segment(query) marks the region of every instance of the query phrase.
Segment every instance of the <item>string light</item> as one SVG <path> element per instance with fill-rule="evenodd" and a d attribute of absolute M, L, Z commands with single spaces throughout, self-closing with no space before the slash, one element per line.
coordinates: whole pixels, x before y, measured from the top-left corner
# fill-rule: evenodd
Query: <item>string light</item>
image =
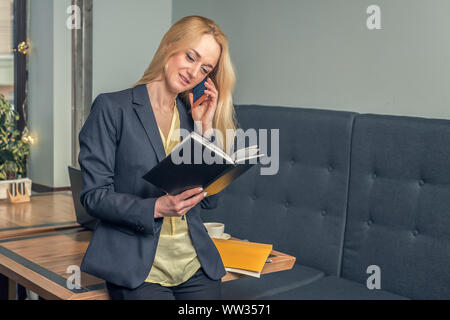
<path fill-rule="evenodd" d="M 32 145 L 37 143 L 37 137 L 29 132 L 28 128 L 26 126 L 22 134 L 22 141 L 25 143 Z"/>

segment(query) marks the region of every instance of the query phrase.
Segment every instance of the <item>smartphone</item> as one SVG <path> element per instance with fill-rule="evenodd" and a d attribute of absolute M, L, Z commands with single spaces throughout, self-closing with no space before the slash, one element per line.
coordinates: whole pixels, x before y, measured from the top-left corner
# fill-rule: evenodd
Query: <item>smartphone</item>
<path fill-rule="evenodd" d="M 205 77 L 200 83 L 193 88 L 193 107 L 195 107 L 202 103 L 205 100 L 207 96 L 204 92 L 206 89 L 205 82 L 207 81 L 207 77 Z"/>

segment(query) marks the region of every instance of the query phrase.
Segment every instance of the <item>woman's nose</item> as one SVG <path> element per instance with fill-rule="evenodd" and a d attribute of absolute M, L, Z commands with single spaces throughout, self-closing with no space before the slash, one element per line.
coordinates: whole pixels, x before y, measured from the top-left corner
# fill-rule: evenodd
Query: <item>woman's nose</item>
<path fill-rule="evenodd" d="M 191 79 L 195 79 L 200 71 L 200 66 L 193 66 L 189 69 L 188 73 L 191 78 Z"/>

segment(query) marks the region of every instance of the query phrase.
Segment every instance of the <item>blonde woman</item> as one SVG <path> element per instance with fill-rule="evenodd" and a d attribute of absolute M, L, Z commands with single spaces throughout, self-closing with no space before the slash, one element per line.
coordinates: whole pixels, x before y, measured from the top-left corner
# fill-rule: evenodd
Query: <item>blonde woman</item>
<path fill-rule="evenodd" d="M 90 113 L 79 135 L 80 148 L 79 159 L 84 184 L 79 199 L 87 211 L 99 221 L 83 260 L 81 270 L 106 280 L 108 291 L 112 299 L 221 299 L 221 279 L 226 273 L 218 251 L 208 235 L 200 217 L 200 209 L 212 209 L 218 206 L 221 193 L 209 196 L 197 187 L 175 196 L 168 195 L 143 179 L 143 175 L 165 157 L 182 138 L 178 129 L 194 130 L 208 138 L 226 151 L 230 149 L 233 140 L 227 137 L 227 131 L 235 134 L 236 122 L 232 99 L 235 77 L 229 55 L 227 37 L 212 20 L 199 16 L 191 16 L 183 18 L 174 24 L 164 36 L 149 66 L 142 77 L 133 87 L 120 91 L 100 94 L 94 101 Z M 205 78 L 208 98 L 199 106 L 193 107 L 192 89 Z"/>

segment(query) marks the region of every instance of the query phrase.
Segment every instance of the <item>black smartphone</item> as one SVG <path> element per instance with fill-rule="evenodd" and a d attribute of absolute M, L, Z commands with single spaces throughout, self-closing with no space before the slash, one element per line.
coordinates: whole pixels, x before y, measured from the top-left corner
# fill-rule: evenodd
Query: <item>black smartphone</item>
<path fill-rule="evenodd" d="M 207 81 L 207 77 L 205 77 L 201 82 L 192 89 L 193 91 L 193 107 L 195 107 L 202 103 L 206 98 L 207 96 L 204 92 L 206 89 L 205 82 Z"/>

